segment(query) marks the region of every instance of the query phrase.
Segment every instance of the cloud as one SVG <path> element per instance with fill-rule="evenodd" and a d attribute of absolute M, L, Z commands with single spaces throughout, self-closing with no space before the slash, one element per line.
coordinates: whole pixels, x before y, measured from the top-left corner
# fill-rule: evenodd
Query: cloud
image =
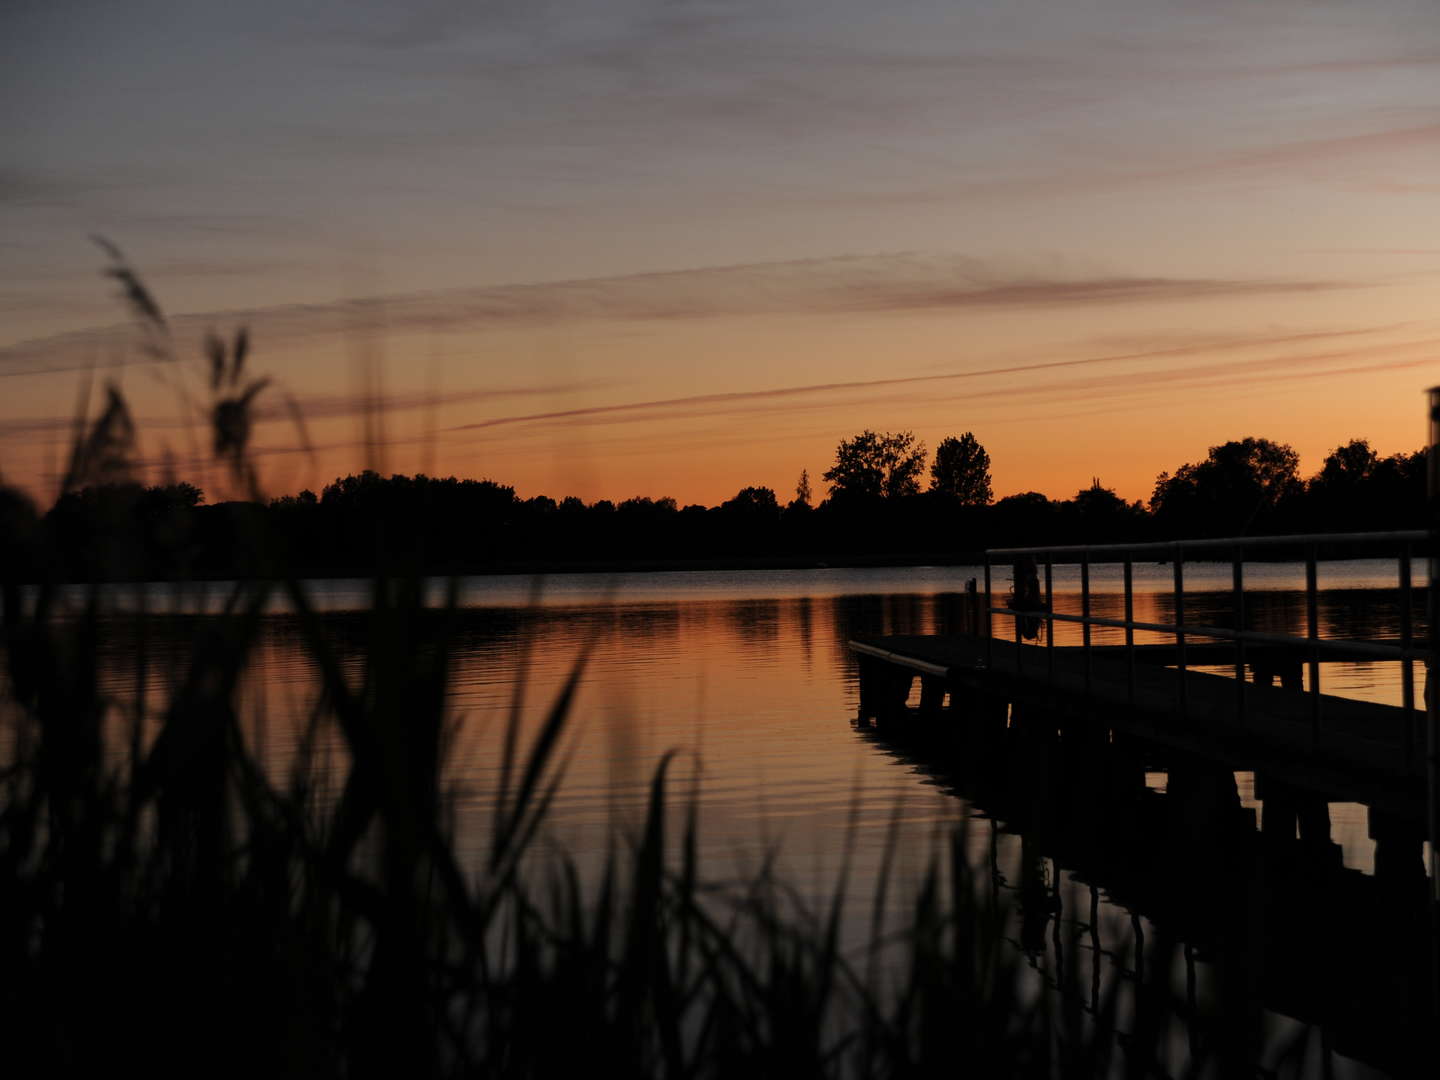
<path fill-rule="evenodd" d="M 342 394 L 311 394 L 295 398 L 294 403 L 305 420 L 349 418 L 374 410 L 386 415 L 424 409 L 436 409 L 464 403 L 550 396 L 592 391 L 615 385 L 613 381 L 599 379 L 520 387 L 484 387 L 453 391 L 389 392 L 373 395 L 356 393 Z M 255 417 L 264 420 L 287 420 L 292 415 L 290 407 L 271 396 L 263 399 Z"/>
<path fill-rule="evenodd" d="M 1041 308 L 1200 300 L 1357 288 L 1362 283 L 1313 279 L 1186 278 L 1115 274 L 1082 276 L 961 256 L 888 254 L 744 264 L 575 280 L 506 285 L 389 296 L 373 299 L 183 315 L 171 320 L 177 339 L 197 341 L 212 326 L 248 325 L 257 340 L 273 344 L 339 333 L 343 328 L 463 332 L 540 327 L 597 320 L 654 321 L 759 316 Z M 98 349 L 125 340 L 128 329 L 113 324 L 0 347 L 0 375 L 69 370 L 88 366 Z"/>
<path fill-rule="evenodd" d="M 766 403 L 861 390 L 866 391 L 941 384 L 993 376 L 1029 374 L 1128 361 L 1168 358 L 1240 348 L 1257 348 L 1368 334 L 1385 327 L 1371 327 L 1355 329 L 1253 337 L 1135 352 L 985 368 L 926 375 L 819 383 L 749 391 L 738 391 L 592 406 L 495 418 L 453 427 L 451 431 L 472 431 L 526 424 L 608 417 L 636 421 L 657 413 L 656 419 L 673 419 L 679 416 L 705 415 L 720 410 L 749 412 Z M 1152 381 L 1202 369 L 1192 368 L 1166 373 L 1129 373 L 1116 377 L 1124 381 Z M 1037 386 L 1029 383 L 979 395 L 967 391 L 967 396 L 991 396 L 1010 393 L 1033 394 Z M 1210 365 L 1219 371 L 1252 365 L 1254 360 Z"/>
<path fill-rule="evenodd" d="M 465 403 L 551 396 L 592 391 L 613 386 L 615 381 L 599 379 L 518 387 L 483 387 L 452 391 L 438 389 L 419 392 L 404 392 L 312 394 L 292 397 L 274 388 L 262 393 L 251 416 L 258 422 L 273 421 L 291 422 L 297 410 L 305 421 L 343 419 L 361 416 L 373 410 L 386 416 L 424 409 L 437 409 Z M 0 439 L 27 438 L 58 433 L 71 434 L 75 424 L 73 417 L 31 417 L 0 421 Z M 186 427 L 193 422 L 182 418 L 146 415 L 136 420 L 142 430 Z"/>
<path fill-rule="evenodd" d="M 30 440 L 64 434 L 68 436 L 75 428 L 74 420 L 56 417 L 41 417 L 0 421 L 0 440 L 17 439 Z"/>
<path fill-rule="evenodd" d="M 1433 148 L 1440 143 L 1440 123 L 1429 123 L 1325 138 L 1297 140 L 1275 146 L 1223 155 L 1205 167 L 1217 169 L 1230 169 L 1271 166 L 1358 156 L 1367 158 L 1374 154 L 1414 148 Z M 1199 167 L 1191 166 L 1181 171 L 1193 171 Z"/>

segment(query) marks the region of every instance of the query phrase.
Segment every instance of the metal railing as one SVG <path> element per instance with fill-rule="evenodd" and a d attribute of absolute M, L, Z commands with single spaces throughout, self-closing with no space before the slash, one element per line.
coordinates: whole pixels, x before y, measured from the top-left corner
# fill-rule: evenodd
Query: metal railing
<path fill-rule="evenodd" d="M 1177 707 L 1183 717 L 1186 707 L 1187 640 L 1197 638 L 1233 642 L 1237 712 L 1245 715 L 1247 645 L 1294 647 L 1306 662 L 1314 739 L 1320 740 L 1321 693 L 1320 665 L 1323 656 L 1399 661 L 1402 669 L 1402 703 L 1406 713 L 1406 753 L 1411 755 L 1417 736 L 1413 663 L 1430 661 L 1429 640 L 1416 642 L 1411 611 L 1414 590 L 1411 569 L 1416 547 L 1430 539 L 1425 530 L 1181 540 L 1172 542 L 988 549 L 984 556 L 987 657 L 993 661 L 995 615 L 1013 618 L 1017 673 L 1024 673 L 1023 620 L 1044 622 L 1047 676 L 1054 680 L 1055 623 L 1080 624 L 1082 631 L 1083 667 L 1086 691 L 1092 686 L 1092 627 L 1123 628 L 1129 701 L 1134 704 L 1136 689 L 1136 631 L 1145 631 L 1174 636 Z M 1358 547 L 1392 549 L 1397 563 L 1397 586 L 1401 595 L 1398 643 L 1320 637 L 1317 563 L 1355 557 L 1334 552 Z M 1304 553 L 1305 636 L 1248 629 L 1246 625 L 1245 552 L 1254 549 L 1293 549 Z M 1230 563 L 1234 626 L 1187 623 L 1185 616 L 1185 564 L 1200 554 L 1226 553 Z M 1134 617 L 1134 563 L 1138 558 L 1171 562 L 1174 622 L 1140 621 Z M 1036 563 L 1036 583 L 1043 565 L 1044 596 L 1040 607 L 996 605 L 993 590 L 993 565 L 1029 557 Z M 1123 567 L 1124 618 L 1095 615 L 1092 610 L 1091 565 L 1118 563 Z M 1079 565 L 1081 614 L 1057 613 L 1054 602 L 1054 566 Z"/>

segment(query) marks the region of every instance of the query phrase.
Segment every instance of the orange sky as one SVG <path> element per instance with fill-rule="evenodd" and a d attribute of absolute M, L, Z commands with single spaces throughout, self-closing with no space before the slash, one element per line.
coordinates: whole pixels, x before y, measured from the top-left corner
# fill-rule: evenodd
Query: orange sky
<path fill-rule="evenodd" d="M 1203 457 L 1208 446 L 1252 433 L 1293 444 L 1309 474 L 1334 445 L 1365 436 L 1384 454 L 1423 444 L 1422 389 L 1439 381 L 1440 216 L 1433 214 L 1440 136 L 1433 80 L 1440 25 L 1427 5 L 1395 0 L 1361 6 L 1216 4 L 1197 9 L 1103 0 L 1063 11 L 1023 1 L 1007 8 L 922 2 L 882 14 L 870 5 L 797 3 L 778 13 L 738 3 L 695 9 L 626 0 L 602 12 L 560 0 L 525 11 L 455 13 L 449 5 L 228 9 L 158 2 L 153 26 L 96 5 L 87 20 L 61 19 L 44 6 L 6 8 L 0 126 L 17 167 L 0 173 L 0 465 L 7 479 L 44 491 L 52 482 L 83 368 L 119 372 L 140 417 L 150 480 L 170 469 L 205 480 L 178 416 L 177 385 L 204 401 L 197 343 L 205 328 L 251 327 L 272 416 L 256 433 L 271 491 L 293 491 L 366 466 L 496 478 L 528 494 L 620 499 L 639 494 L 713 504 L 755 483 L 788 497 L 802 468 L 819 484 L 838 441 L 864 428 L 913 431 L 928 445 L 970 429 L 991 452 L 996 495 L 1032 489 L 1063 499 L 1096 477 L 1128 498 L 1147 498 L 1157 473 Z M 123 245 L 172 315 L 179 365 L 143 365 L 88 233 L 101 232 Z M 383 371 L 387 443 L 375 463 L 359 421 L 365 364 Z M 285 395 L 305 412 L 314 458 L 299 453 Z"/>

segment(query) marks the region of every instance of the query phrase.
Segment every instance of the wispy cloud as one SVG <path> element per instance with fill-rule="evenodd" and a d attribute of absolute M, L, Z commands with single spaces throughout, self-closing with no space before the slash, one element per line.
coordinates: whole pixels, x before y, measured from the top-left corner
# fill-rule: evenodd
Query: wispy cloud
<path fill-rule="evenodd" d="M 1158 360 L 1244 348 L 1267 348 L 1298 343 L 1371 334 L 1386 327 L 1369 327 L 1356 329 L 1259 336 L 1152 350 L 982 368 L 926 375 L 816 383 L 776 388 L 687 396 L 593 406 L 492 418 L 449 428 L 453 431 L 474 431 L 518 425 L 608 417 L 637 420 L 658 413 L 671 420 L 679 410 L 712 412 L 725 409 L 745 413 L 764 403 L 858 391 L 872 391 L 924 385 L 939 385 L 996 376 L 1028 374 L 1139 360 Z M 1173 377 L 1178 371 L 1117 375 L 1124 381 L 1151 381 Z M 988 394 L 1035 394 L 1043 389 L 1030 382 Z M 1251 360 L 1209 366 L 1223 371 L 1254 364 Z M 1193 374 L 1195 368 L 1179 369 Z M 1094 387 L 1095 382 L 1080 385 Z"/>
<path fill-rule="evenodd" d="M 306 394 L 293 398 L 270 391 L 261 396 L 253 413 L 254 420 L 291 424 L 296 412 L 308 422 L 357 418 L 372 410 L 387 416 L 422 410 L 439 410 L 456 405 L 533 398 L 543 398 L 595 391 L 615 386 L 614 380 L 593 379 L 522 386 L 481 387 L 455 391 L 436 390 L 409 392 Z M 73 431 L 74 419 L 65 417 L 31 417 L 0 421 L 0 441 L 15 439 L 33 439 L 62 434 L 67 436 Z M 141 430 L 168 430 L 182 428 L 194 422 L 182 417 L 148 415 L 139 417 Z"/>
<path fill-rule="evenodd" d="M 1185 278 L 1122 274 L 1075 274 L 958 256 L 897 254 L 850 256 L 697 268 L 665 272 L 397 295 L 373 299 L 184 315 L 172 320 L 178 340 L 197 340 L 211 326 L 245 324 L 259 341 L 275 343 L 337 333 L 347 326 L 390 331 L 425 330 L 464 332 L 549 326 L 594 320 L 663 321 L 773 315 L 823 315 L 987 309 L 1032 309 L 1152 303 L 1283 294 L 1357 288 L 1362 282 L 1311 279 Z M 68 370 L 89 365 L 97 347 L 112 347 L 128 333 L 125 327 L 108 325 L 0 347 L 0 375 Z"/>
<path fill-rule="evenodd" d="M 519 387 L 484 387 L 453 391 L 387 392 L 376 395 L 357 393 L 311 394 L 296 398 L 294 403 L 306 420 L 352 418 L 372 409 L 387 414 L 446 407 L 477 402 L 489 402 L 537 397 L 543 398 L 599 390 L 614 386 L 614 380 L 593 379 Z M 259 419 L 286 420 L 291 414 L 288 406 L 280 404 L 272 398 L 261 405 L 256 414 Z"/>

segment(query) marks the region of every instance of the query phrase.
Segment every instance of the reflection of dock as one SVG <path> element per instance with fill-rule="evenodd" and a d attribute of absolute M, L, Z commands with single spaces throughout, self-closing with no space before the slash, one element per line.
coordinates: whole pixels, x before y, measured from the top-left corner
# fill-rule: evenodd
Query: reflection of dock
<path fill-rule="evenodd" d="M 1215 798 L 1223 779 L 1203 763 L 1130 736 L 1100 744 L 1035 712 L 1017 711 L 1009 725 L 904 723 L 865 729 L 868 738 L 1022 837 L 1022 868 L 1016 887 L 1020 916 L 1019 943 L 1029 951 L 1052 954 L 1046 964 L 1055 973 L 1070 972 L 1090 1014 L 1103 1011 L 1108 979 L 1121 974 L 1137 998 L 1154 1000 L 1186 1031 L 1193 1054 L 1246 1057 L 1263 1038 L 1262 1009 L 1320 1029 L 1329 1048 L 1397 1075 L 1430 1075 L 1412 1064 L 1429 1031 L 1428 927 L 1420 853 L 1378 859 L 1375 876 L 1342 867 L 1323 802 L 1297 815 L 1295 794 L 1272 782 L 1265 794 L 1263 829 L 1237 801 Z M 1133 915 L 1129 932 L 1098 919 L 1098 892 Z M 1166 794 L 1145 787 L 1144 772 L 1167 768 L 1172 782 Z M 1169 964 L 1184 964 L 1184 982 L 1170 983 L 1163 974 Z M 1078 896 L 1059 888 L 1062 870 L 1083 886 Z M 1158 936 L 1146 943 L 1134 914 L 1151 922 Z M 1102 977 L 1101 956 L 1116 967 Z M 1075 922 L 1069 933 L 1059 926 L 1062 916 Z"/>
<path fill-rule="evenodd" d="M 1333 1045 L 1393 1072 L 1407 1073 L 1436 1009 L 1432 892 L 1440 872 L 1425 880 L 1424 841 L 1440 833 L 1440 713 L 1417 705 L 1414 665 L 1434 669 L 1433 635 L 1414 626 L 1411 557 L 1427 533 L 1390 533 L 987 552 L 983 595 L 972 582 L 954 635 L 850 637 L 859 670 L 859 720 L 892 746 L 940 748 L 966 797 L 1016 828 L 1026 843 L 1149 918 L 1175 941 L 1216 950 L 1222 1027 L 1212 1048 L 1232 1064 L 1254 1058 L 1238 1044 L 1258 1049 L 1264 1008 L 1321 1026 Z M 1395 552 L 1397 626 L 1343 640 L 1321 634 L 1317 562 L 1348 545 Z M 1246 595 L 1243 552 L 1256 546 L 1300 553 L 1305 563 L 1304 634 L 1255 629 L 1254 597 Z M 1401 706 L 1361 701 L 1322 692 L 1322 666 L 1331 661 L 1399 663 Z M 1329 802 L 1364 803 L 1375 848 L 1373 876 L 1344 869 L 1330 835 Z M 1186 616 L 1185 559 L 1220 549 L 1231 559 L 1231 590 L 1206 599 L 1201 622 Z M 1159 614 L 1143 621 L 1134 615 L 1133 563 L 1162 554 L 1172 563 L 1173 585 Z M 1022 888 L 1022 943 L 1045 949 L 1045 923 L 1062 898 L 1027 900 Z M 1079 611 L 1060 611 L 1054 589 L 1054 566 L 1079 566 Z M 1124 592 L 1095 605 L 1090 583 L 1092 565 L 1119 564 Z M 1253 771 L 1262 819 L 1241 805 L 1235 771 Z M 1013 584 L 1002 606 L 991 592 L 996 561 L 1011 563 Z M 1147 789 L 1146 772 L 1158 768 L 1168 775 L 1163 796 Z M 1076 627 L 1081 645 L 1056 645 L 1056 625 Z M 1123 639 L 1123 645 L 1100 645 L 1091 639 L 1096 627 Z M 1155 645 L 1135 641 L 1137 633 L 1170 638 Z M 1197 666 L 1230 670 L 1230 676 L 1193 670 Z M 1194 999 L 1179 1010 L 1195 1016 Z"/>
<path fill-rule="evenodd" d="M 1177 651 L 1170 645 L 1136 645 L 1133 667 L 1124 646 L 1045 647 L 963 636 L 861 637 L 850 642 L 860 664 L 861 714 L 867 719 L 898 715 L 918 678 L 921 714 L 935 716 L 948 696 L 955 714 L 1016 704 L 1067 713 L 1083 710 L 1102 720 L 1104 729 L 1126 733 L 1237 769 L 1261 771 L 1332 801 L 1358 801 L 1421 823 L 1424 817 L 1426 786 L 1420 714 L 1402 708 L 1323 694 L 1313 695 L 1295 689 L 1302 661 L 1296 650 L 1281 646 L 1249 648 L 1248 667 L 1280 675 L 1281 685 L 1240 684 L 1228 677 L 1170 667 Z M 1234 663 L 1233 645 L 1191 645 L 1185 650 L 1190 664 L 1220 665 Z M 1335 659 L 1366 659 L 1363 649 Z"/>

